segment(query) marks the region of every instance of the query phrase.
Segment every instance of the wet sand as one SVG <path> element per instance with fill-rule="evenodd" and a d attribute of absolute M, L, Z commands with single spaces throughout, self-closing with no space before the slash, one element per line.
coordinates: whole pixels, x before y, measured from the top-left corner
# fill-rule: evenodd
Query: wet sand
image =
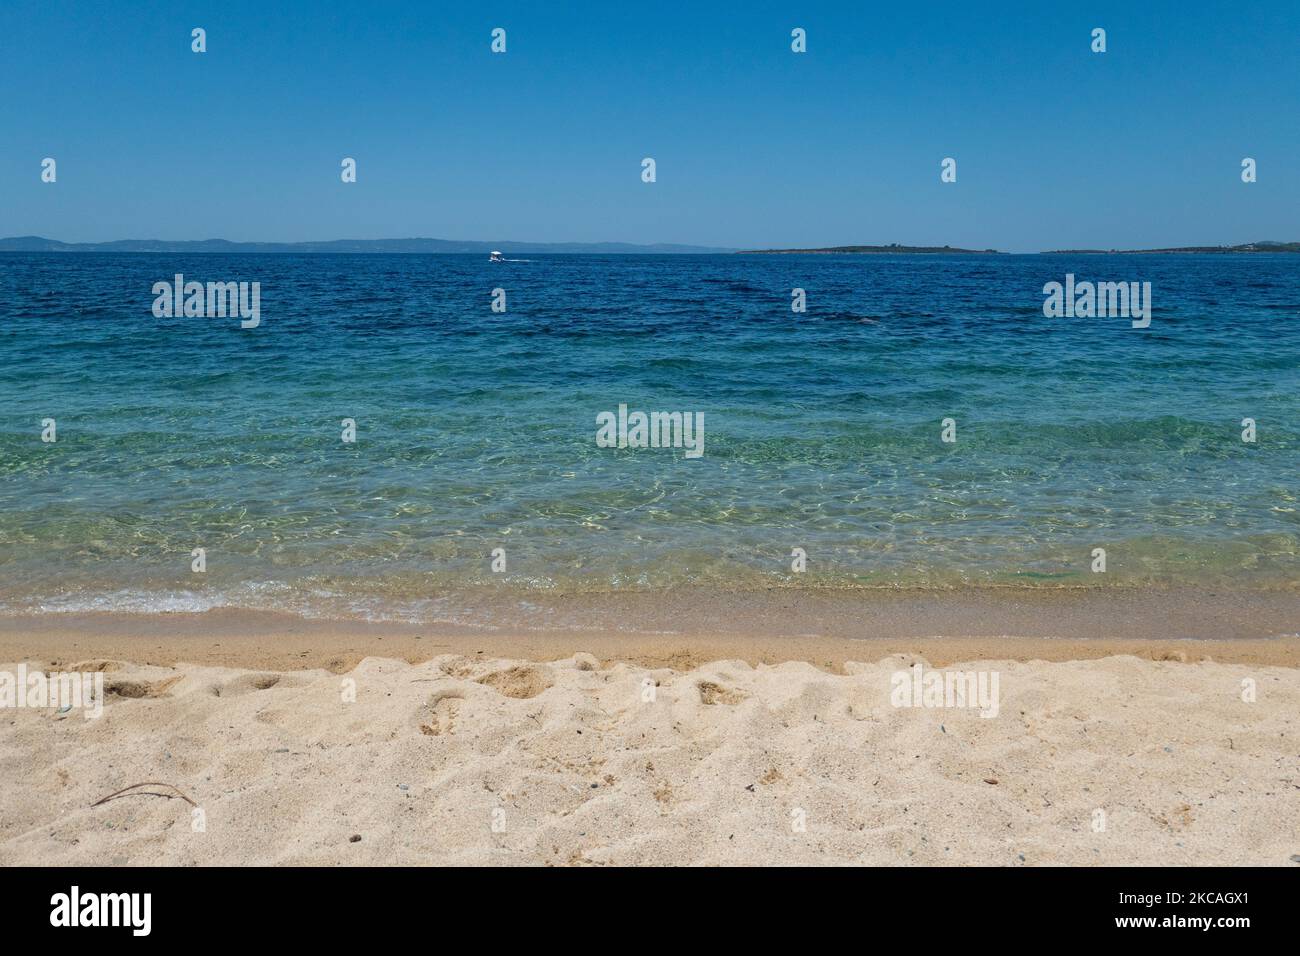
<path fill-rule="evenodd" d="M 496 608 L 498 627 L 310 620 L 288 614 L 227 609 L 194 614 L 51 614 L 0 618 L 0 659 L 57 662 L 105 658 L 168 666 L 181 662 L 249 668 L 347 670 L 368 655 L 419 663 L 444 654 L 547 661 L 582 652 L 644 666 L 691 667 L 718 659 L 743 660 L 751 664 L 802 661 L 836 671 L 848 660 L 876 660 L 895 653 L 920 653 L 937 666 L 956 660 L 993 659 L 1068 661 L 1124 654 L 1155 660 L 1203 660 L 1300 666 L 1300 592 L 1260 591 L 987 588 L 958 591 L 828 591 L 781 589 L 746 592 L 688 590 L 530 597 L 526 609 Z"/>

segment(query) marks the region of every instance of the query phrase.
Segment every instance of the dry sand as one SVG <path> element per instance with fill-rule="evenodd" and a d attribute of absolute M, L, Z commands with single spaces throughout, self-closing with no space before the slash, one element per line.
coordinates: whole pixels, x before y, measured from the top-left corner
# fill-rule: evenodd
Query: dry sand
<path fill-rule="evenodd" d="M 0 712 L 0 864 L 850 864 L 1294 864 L 1300 842 L 1300 670 L 1263 663 L 1184 662 L 1124 656 L 1065 662 L 944 660 L 963 670 L 998 671 L 1000 711 L 991 719 L 965 708 L 897 708 L 890 703 L 891 675 L 922 660 L 913 654 L 860 665 L 844 656 L 830 672 L 801 661 L 755 666 L 740 660 L 650 667 L 581 654 L 541 663 L 435 650 L 423 664 L 379 656 L 306 670 L 245 670 L 191 663 L 165 667 L 63 657 L 61 669 L 103 668 L 108 689 L 101 719 L 22 708 Z M 190 805 L 159 786 L 91 806 L 109 793 L 145 780 L 172 784 L 200 804 L 206 830 L 194 832 Z M 1264 655 L 1294 659 L 1294 640 Z M 1246 679 L 1255 683 L 1257 701 L 1241 699 Z M 58 649 L 34 659 L 51 666 Z"/>

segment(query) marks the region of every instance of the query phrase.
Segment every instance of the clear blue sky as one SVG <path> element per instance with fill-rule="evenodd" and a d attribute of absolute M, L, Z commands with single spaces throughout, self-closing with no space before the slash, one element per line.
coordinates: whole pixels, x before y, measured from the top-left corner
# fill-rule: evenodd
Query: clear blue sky
<path fill-rule="evenodd" d="M 74 242 L 124 238 L 282 240 L 424 236 L 483 240 L 681 242 L 735 247 L 868 243 L 949 244 L 1010 250 L 1300 240 L 1300 4 L 1295 0 L 1248 2 L 1003 3 L 519 3 L 239 0 L 187 3 L 4 0 L 0 7 L 0 235 L 35 234 Z M 958 183 L 941 184 L 938 164 L 947 155 L 958 159 Z M 1242 184 L 1239 164 L 1246 155 L 1258 160 L 1259 182 Z M 358 160 L 359 183 L 339 182 L 342 157 Z M 208 53 L 190 52 L 190 29 L 208 30 Z M 808 54 L 790 52 L 790 30 L 808 30 Z M 40 183 L 40 160 L 58 160 L 58 183 Z M 507 54 L 490 53 L 490 30 L 508 30 Z M 1108 30 L 1108 53 L 1090 52 L 1090 30 Z M 641 183 L 640 160 L 657 159 L 658 183 Z"/>

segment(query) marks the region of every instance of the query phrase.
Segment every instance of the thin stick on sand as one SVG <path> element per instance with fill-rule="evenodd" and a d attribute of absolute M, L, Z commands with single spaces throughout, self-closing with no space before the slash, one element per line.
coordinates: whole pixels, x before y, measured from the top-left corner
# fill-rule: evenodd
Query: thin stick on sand
<path fill-rule="evenodd" d="M 92 809 L 116 797 L 126 795 L 145 795 L 140 793 L 127 793 L 138 788 L 149 786 L 170 788 L 178 796 L 194 807 L 198 807 L 197 803 L 173 785 L 161 782 L 143 782 L 128 786 L 112 793 L 91 804 Z M 173 798 L 172 794 L 162 793 L 148 795 L 163 796 L 169 799 Z"/>

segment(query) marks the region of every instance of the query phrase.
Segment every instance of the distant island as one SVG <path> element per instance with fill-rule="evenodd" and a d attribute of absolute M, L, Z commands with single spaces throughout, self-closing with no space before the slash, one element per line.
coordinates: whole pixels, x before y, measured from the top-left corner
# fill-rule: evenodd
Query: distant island
<path fill-rule="evenodd" d="M 431 253 L 451 254 L 464 253 L 485 255 L 494 250 L 512 253 L 663 254 L 706 254 L 729 253 L 735 249 L 673 244 L 640 244 L 609 242 L 583 243 L 552 243 L 497 241 L 461 241 L 426 238 L 316 241 L 312 242 L 236 242 L 220 239 L 184 241 L 149 240 L 123 240 L 89 243 L 70 243 L 33 236 L 0 239 L 0 252 L 133 253 L 215 253 L 235 254 L 278 253 L 282 254 Z"/>
<path fill-rule="evenodd" d="M 912 246 L 891 244 L 889 245 L 862 245 L 810 248 L 762 249 L 739 250 L 737 254 L 930 254 L 972 254 L 976 255 L 1001 254 L 998 250 L 993 249 L 975 250 L 945 246 Z"/>
<path fill-rule="evenodd" d="M 862 245 L 804 248 L 742 249 L 665 243 L 641 244 L 614 242 L 531 242 L 451 240 L 429 238 L 337 240 L 297 242 L 239 242 L 220 239 L 194 240 L 118 240 L 105 242 L 71 243 L 35 236 L 0 238 L 0 253 L 52 252 L 57 253 L 265 254 L 487 254 L 498 249 L 507 254 L 701 255 L 706 254 L 771 255 L 796 254 L 919 254 L 1006 255 L 997 249 L 978 250 L 947 246 Z M 1142 249 L 1061 249 L 1040 253 L 1064 255 L 1215 253 L 1300 253 L 1300 242 L 1262 241 L 1232 246 L 1197 246 Z"/>
<path fill-rule="evenodd" d="M 748 255 L 811 254 L 938 254 L 1003 255 L 999 250 L 992 249 L 976 250 L 946 246 L 912 246 L 891 244 L 887 245 L 859 245 L 809 248 L 755 249 L 738 250 L 736 254 Z M 1070 249 L 1052 250 L 1039 254 L 1126 254 L 1130 255 L 1188 253 L 1300 253 L 1300 242 L 1284 242 L 1261 241 L 1253 243 L 1229 246 L 1199 246 L 1144 249 Z"/>
<path fill-rule="evenodd" d="M 1134 254 L 1214 253 L 1300 253 L 1300 242 L 1278 242 L 1263 241 L 1231 246 L 1202 246 L 1125 250 L 1075 249 L 1053 250 L 1042 254 Z"/>

